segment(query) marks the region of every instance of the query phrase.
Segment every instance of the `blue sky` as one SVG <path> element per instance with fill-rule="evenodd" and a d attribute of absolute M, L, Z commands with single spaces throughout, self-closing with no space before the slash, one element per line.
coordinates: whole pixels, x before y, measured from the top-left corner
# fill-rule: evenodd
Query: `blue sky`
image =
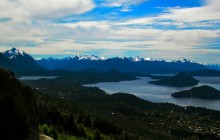
<path fill-rule="evenodd" d="M 14 47 L 23 50 L 37 58 L 48 57 L 52 56 L 60 58 L 74 55 L 75 54 L 91 54 L 108 57 L 122 57 L 137 56 L 146 57 L 175 60 L 184 57 L 188 59 L 205 63 L 216 63 L 220 64 L 220 0 L 128 0 L 0 0 L 0 51 L 4 51 Z"/>

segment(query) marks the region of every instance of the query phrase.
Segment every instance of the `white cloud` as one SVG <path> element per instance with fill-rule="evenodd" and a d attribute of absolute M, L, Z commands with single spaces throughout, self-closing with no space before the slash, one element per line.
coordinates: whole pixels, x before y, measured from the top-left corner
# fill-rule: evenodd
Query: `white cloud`
<path fill-rule="evenodd" d="M 44 22 L 43 25 L 39 22 L 29 26 L 25 25 L 22 26 L 11 23 L 2 23 L 0 27 L 1 32 L 0 33 L 1 42 L 9 42 L 11 41 L 16 42 L 24 41 L 33 42 L 39 45 L 39 47 L 31 48 L 32 52 L 37 51 L 34 53 L 61 53 L 72 49 L 77 50 L 85 51 L 97 49 L 120 50 L 159 50 L 163 51 L 167 50 L 174 51 L 174 50 L 178 51 L 186 49 L 190 49 L 193 47 L 205 45 L 212 43 L 216 40 L 215 39 L 220 37 L 220 30 L 194 30 L 163 30 L 151 28 L 136 28 L 124 26 L 116 22 L 104 21 L 96 21 L 91 22 L 81 22 L 62 24 L 57 24 L 48 22 Z M 6 46 L 1 46 L 2 47 L 8 47 Z"/>
<path fill-rule="evenodd" d="M 95 27 L 103 29 L 109 29 L 111 25 L 111 23 L 107 21 L 97 21 L 99 22 L 95 21 L 87 21 L 83 22 L 76 22 L 74 23 L 60 24 L 71 28 L 83 27 L 81 28 L 85 28 L 89 29 L 87 28 L 92 28 L 92 27 L 94 28 Z"/>
<path fill-rule="evenodd" d="M 119 24 L 128 25 L 136 25 L 134 26 L 143 25 L 154 25 L 171 26 L 175 26 L 179 28 L 194 27 L 200 28 L 201 27 L 212 27 L 216 25 L 220 24 L 220 0 L 207 0 L 205 4 L 206 5 L 204 5 L 200 7 L 194 7 L 188 8 L 176 7 L 164 8 L 164 12 L 158 15 L 157 15 L 150 17 L 145 17 L 133 19 L 127 20 L 129 21 L 122 22 Z"/>
<path fill-rule="evenodd" d="M 188 23 L 196 23 L 204 21 L 211 22 L 216 21 L 220 22 L 220 9 L 219 4 L 220 6 L 220 1 L 218 0 L 209 0 L 205 1 L 208 2 L 203 6 L 199 7 L 185 8 L 180 8 L 182 7 L 168 9 L 167 13 L 165 14 L 163 14 L 157 17 L 158 19 L 162 19 L 171 20 L 175 22 Z"/>
<path fill-rule="evenodd" d="M 130 8 L 133 6 L 138 5 L 144 2 L 149 1 L 147 0 L 105 0 L 103 5 L 105 6 L 112 7 L 122 7 L 121 11 L 123 12 L 127 12 L 131 10 Z"/>
<path fill-rule="evenodd" d="M 22 20 L 27 18 L 36 19 L 48 19 L 61 18 L 70 15 L 74 15 L 84 13 L 94 8 L 95 6 L 92 0 L 1 0 L 0 3 L 0 17 L 8 17 L 14 19 L 22 19 Z"/>

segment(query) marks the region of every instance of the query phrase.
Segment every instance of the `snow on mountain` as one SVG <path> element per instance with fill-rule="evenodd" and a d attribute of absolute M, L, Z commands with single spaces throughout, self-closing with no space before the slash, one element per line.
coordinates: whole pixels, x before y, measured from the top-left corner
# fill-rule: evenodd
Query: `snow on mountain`
<path fill-rule="evenodd" d="M 159 59 L 149 58 L 147 57 L 145 58 L 138 56 L 134 57 L 114 57 L 109 59 L 119 59 L 128 60 L 133 62 L 148 61 L 155 62 L 159 62 L 176 63 L 198 63 L 184 58 L 181 58 L 177 60 L 169 60 Z M 59 60 L 69 61 L 74 60 L 88 60 L 92 61 L 103 60 L 101 61 L 106 60 L 110 58 L 103 57 L 99 57 L 94 55 L 90 55 L 86 54 L 87 55 L 75 55 L 71 57 L 68 57 L 60 59 L 51 57 L 47 58 L 39 59 L 42 60 L 46 61 Z M 198 64 L 200 64 L 199 62 Z"/>
<path fill-rule="evenodd" d="M 162 61 L 170 63 L 196 63 L 198 62 L 191 61 L 184 58 L 181 58 L 177 60 L 169 60 L 159 59 L 149 58 L 147 57 L 145 58 L 138 56 L 134 57 L 115 57 L 115 58 L 127 60 L 134 62 L 147 61 L 158 62 L 162 62 Z M 93 61 L 102 60 L 106 60 L 109 58 L 104 57 L 100 57 L 93 55 L 85 54 L 87 55 L 75 55 L 71 57 L 67 57 L 62 59 L 54 58 L 52 57 L 39 59 L 44 61 L 61 60 L 67 61 L 76 60 L 88 60 Z M 29 56 L 28 54 L 23 51 L 18 50 L 15 48 L 10 49 L 12 50 L 8 50 L 5 52 L 3 52 L 3 55 L 8 58 L 10 59 L 14 59 L 18 57 L 19 56 Z M 114 59 L 113 57 L 112 59 Z M 200 64 L 199 62 L 198 64 Z"/>
<path fill-rule="evenodd" d="M 12 50 L 8 50 L 5 52 L 3 52 L 3 55 L 8 58 L 10 59 L 14 59 L 18 57 L 18 56 L 22 56 L 29 55 L 27 54 L 23 51 L 20 51 L 15 48 L 10 49 Z"/>
<path fill-rule="evenodd" d="M 71 58 L 73 59 L 80 60 L 106 60 L 106 58 L 104 57 L 99 57 L 94 55 L 90 55 L 86 54 L 87 55 L 75 55 Z M 71 59 L 70 57 L 69 59 Z"/>
<path fill-rule="evenodd" d="M 1 67 L 8 69 L 16 73 L 16 74 L 20 73 L 19 74 L 30 71 L 40 70 L 44 70 L 46 68 L 44 68 L 37 63 L 32 57 L 23 51 L 20 51 L 15 48 L 10 49 L 12 50 L 8 50 L 2 53 L 2 57 L 3 56 L 0 61 L 1 63 L 0 62 Z"/>
<path fill-rule="evenodd" d="M 75 55 L 71 57 L 62 58 L 62 59 L 53 58 L 53 57 L 46 58 L 40 59 L 45 61 L 60 60 L 68 61 L 75 60 L 90 60 L 94 61 L 99 60 L 104 60 L 108 59 L 104 57 L 99 57 L 94 55 L 90 55 L 86 54 L 87 55 Z"/>
<path fill-rule="evenodd" d="M 155 59 L 151 58 L 145 58 L 145 61 L 155 61 Z"/>
<path fill-rule="evenodd" d="M 93 55 L 87 55 L 89 54 L 85 55 L 81 55 L 77 56 L 79 57 L 79 60 L 101 60 L 101 58 L 97 56 Z"/>
<path fill-rule="evenodd" d="M 134 58 L 133 59 L 134 62 L 144 61 L 144 58 L 142 58 L 138 56 Z"/>
<path fill-rule="evenodd" d="M 181 62 L 182 63 L 191 62 L 191 61 L 184 58 L 181 58 L 175 61 L 176 62 Z"/>

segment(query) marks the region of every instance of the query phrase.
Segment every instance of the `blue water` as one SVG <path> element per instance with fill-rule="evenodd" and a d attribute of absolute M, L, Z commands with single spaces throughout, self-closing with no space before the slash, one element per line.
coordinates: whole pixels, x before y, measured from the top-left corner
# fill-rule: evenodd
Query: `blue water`
<path fill-rule="evenodd" d="M 58 77 L 59 76 L 21 76 L 21 77 L 17 79 L 22 80 L 33 80 L 46 79 L 54 79 Z"/>
<path fill-rule="evenodd" d="M 212 100 L 192 99 L 179 99 L 173 98 L 172 99 L 171 94 L 175 92 L 185 90 L 193 88 L 191 87 L 180 88 L 161 86 L 149 84 L 148 83 L 148 82 L 153 80 L 148 77 L 139 77 L 139 79 L 137 80 L 130 81 L 112 82 L 108 82 L 93 84 L 84 85 L 84 86 L 93 87 L 98 87 L 103 90 L 107 92 L 109 94 L 117 93 L 118 92 L 129 93 L 137 96 L 143 99 L 154 102 L 164 102 L 173 103 L 182 106 L 188 106 L 203 107 L 211 109 L 220 110 L 220 100 Z M 208 85 L 220 90 L 220 77 L 194 77 L 200 81 L 200 83 L 196 86 L 207 85 Z"/>

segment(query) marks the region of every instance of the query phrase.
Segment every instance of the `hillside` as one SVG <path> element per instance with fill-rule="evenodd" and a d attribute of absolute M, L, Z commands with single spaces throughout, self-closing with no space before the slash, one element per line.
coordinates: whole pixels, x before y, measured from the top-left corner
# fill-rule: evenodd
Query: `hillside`
<path fill-rule="evenodd" d="M 220 99 L 220 91 L 215 89 L 215 88 L 205 85 L 206 86 L 195 87 L 189 90 L 182 91 L 178 92 L 172 94 L 171 96 L 175 98 L 192 98 L 207 99 L 211 99 L 213 100 Z"/>
<path fill-rule="evenodd" d="M 161 85 L 165 86 L 180 87 L 184 87 L 197 85 L 199 82 L 199 81 L 195 79 L 191 76 L 183 72 L 181 73 L 180 73 L 170 77 L 163 78 L 159 80 L 155 81 L 151 81 L 149 82 L 150 84 Z"/>
<path fill-rule="evenodd" d="M 115 139 L 122 138 L 122 132 L 121 128 L 117 126 L 110 121 L 103 118 L 98 115 L 94 115 L 87 111 L 79 105 L 71 103 L 55 98 L 47 96 L 22 84 L 16 79 L 13 73 L 2 69 L 0 69 L 0 115 L 0 130 L 1 137 L 12 140 L 37 140 L 41 137 L 50 138 L 45 135 L 52 136 L 55 140 L 76 139 L 92 139 L 96 140 L 101 139 L 106 139 L 112 137 Z M 129 135 L 133 133 L 127 134 Z"/>
<path fill-rule="evenodd" d="M 1 137 L 9 139 L 23 140 L 26 139 L 33 140 L 37 140 L 39 136 L 38 127 L 38 112 L 36 103 L 33 92 L 32 92 L 31 88 L 30 88 L 19 83 L 15 78 L 14 74 L 8 71 L 1 69 L 0 70 L 0 115 L 0 127 Z"/>

